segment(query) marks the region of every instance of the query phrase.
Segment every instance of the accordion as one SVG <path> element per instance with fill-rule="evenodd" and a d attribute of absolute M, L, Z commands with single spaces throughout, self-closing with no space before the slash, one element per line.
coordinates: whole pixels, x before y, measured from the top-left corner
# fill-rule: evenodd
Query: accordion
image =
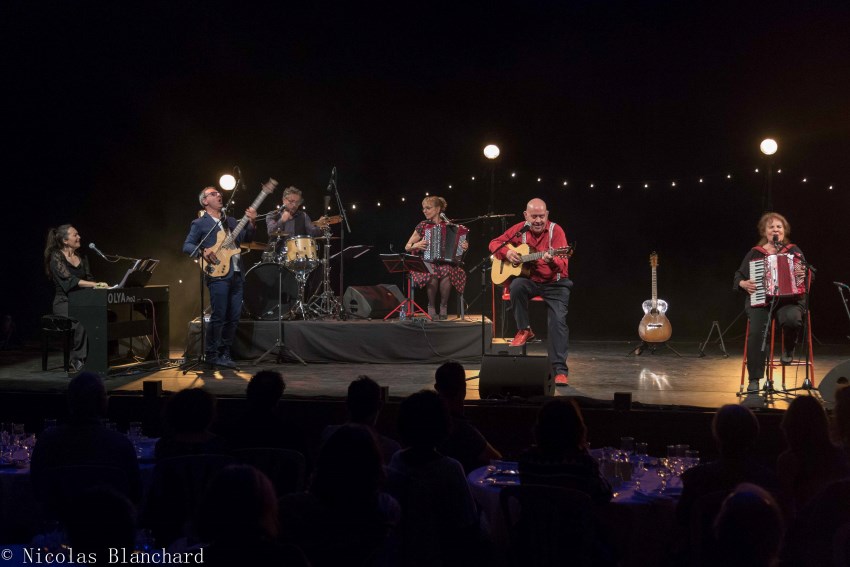
<path fill-rule="evenodd" d="M 796 273 L 796 268 L 802 264 L 802 260 L 795 254 L 775 254 L 750 262 L 750 279 L 756 283 L 757 289 L 750 297 L 750 306 L 757 307 L 766 305 L 770 299 L 779 298 L 797 297 L 805 294 L 805 275 Z"/>
<path fill-rule="evenodd" d="M 423 259 L 428 262 L 456 264 L 460 264 L 464 250 L 462 245 L 466 240 L 469 231 L 465 226 L 452 224 L 427 224 L 424 229 L 423 239 L 426 245 L 423 251 Z"/>

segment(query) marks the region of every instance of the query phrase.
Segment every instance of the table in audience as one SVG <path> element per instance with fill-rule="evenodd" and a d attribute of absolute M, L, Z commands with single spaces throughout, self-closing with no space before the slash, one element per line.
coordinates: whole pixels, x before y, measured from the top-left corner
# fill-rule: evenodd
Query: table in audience
<path fill-rule="evenodd" d="M 605 526 L 609 529 L 612 543 L 616 546 L 623 561 L 623 565 L 648 566 L 660 564 L 668 550 L 675 531 L 675 511 L 676 499 L 681 489 L 678 477 L 669 481 L 668 494 L 663 496 L 657 494 L 661 481 L 652 466 L 641 479 L 641 491 L 636 491 L 634 479 L 614 489 L 615 495 L 610 504 L 601 508 L 601 518 Z M 485 466 L 470 472 L 467 478 L 469 487 L 487 522 L 495 545 L 501 548 L 498 557 L 507 558 L 506 548 L 508 544 L 507 527 L 501 509 L 499 496 L 502 487 L 520 483 L 518 474 L 495 475 Z M 502 467 L 513 472 L 518 471 L 517 462 L 504 462 Z"/>

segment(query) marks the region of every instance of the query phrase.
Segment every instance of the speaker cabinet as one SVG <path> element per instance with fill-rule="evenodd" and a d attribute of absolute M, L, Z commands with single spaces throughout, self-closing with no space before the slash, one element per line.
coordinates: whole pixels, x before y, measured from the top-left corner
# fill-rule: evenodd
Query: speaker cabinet
<path fill-rule="evenodd" d="M 404 296 L 396 285 L 385 284 L 370 286 L 351 286 L 346 289 L 343 298 L 344 309 L 349 314 L 359 318 L 383 318 L 405 300 Z"/>
<path fill-rule="evenodd" d="M 524 397 L 547 396 L 554 394 L 554 384 L 552 378 L 551 366 L 547 356 L 522 356 L 484 355 L 482 361 L 479 377 L 479 394 L 481 399 L 512 396 Z"/>

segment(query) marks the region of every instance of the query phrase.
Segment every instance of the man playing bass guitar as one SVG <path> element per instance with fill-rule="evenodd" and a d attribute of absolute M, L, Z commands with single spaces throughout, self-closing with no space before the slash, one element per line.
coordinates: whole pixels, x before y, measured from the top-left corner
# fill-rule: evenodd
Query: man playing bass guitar
<path fill-rule="evenodd" d="M 548 326 L 548 354 L 557 386 L 568 386 L 568 368 L 567 364 L 569 332 L 566 320 L 572 283 L 568 276 L 568 253 L 552 253 L 556 250 L 561 251 L 569 250 L 564 230 L 559 225 L 550 221 L 546 203 L 538 197 L 528 202 L 524 215 L 525 221 L 512 226 L 503 234 L 490 242 L 489 250 L 494 253 L 494 260 L 516 264 L 522 263 L 522 254 L 514 248 L 524 244 L 532 251 L 544 252 L 541 257 L 528 264 L 530 271 L 514 278 L 509 285 L 511 303 L 518 331 L 510 346 L 521 346 L 535 335 L 530 327 L 528 304 L 531 297 L 542 296 L 547 304 Z"/>

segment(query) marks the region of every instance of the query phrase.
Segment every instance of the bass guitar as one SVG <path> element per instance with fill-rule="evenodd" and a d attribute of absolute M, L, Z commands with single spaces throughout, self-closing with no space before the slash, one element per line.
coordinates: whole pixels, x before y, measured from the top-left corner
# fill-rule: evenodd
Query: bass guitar
<path fill-rule="evenodd" d="M 531 252 L 529 245 L 524 243 L 515 246 L 508 243 L 507 248 L 516 252 L 521 256 L 520 262 L 515 263 L 505 260 L 493 259 L 491 270 L 491 279 L 494 284 L 499 285 L 503 283 L 512 277 L 522 276 L 527 277 L 530 275 L 531 267 L 528 263 L 541 259 L 547 252 L 553 256 L 570 258 L 573 254 L 574 250 L 574 246 L 570 246 L 537 252 Z"/>
<path fill-rule="evenodd" d="M 240 253 L 240 247 L 236 243 L 236 239 L 248 222 L 248 218 L 246 214 L 239 222 L 230 234 L 225 230 L 219 230 L 216 235 L 216 243 L 211 247 L 215 252 L 218 262 L 216 263 L 204 262 L 200 263 L 204 272 L 211 277 L 221 277 L 225 276 L 229 273 L 231 266 L 231 258 L 236 254 Z M 271 194 L 278 185 L 277 181 L 273 179 L 269 179 L 262 187 L 261 191 L 250 207 L 256 210 L 267 196 Z"/>
<path fill-rule="evenodd" d="M 652 274 L 652 298 L 643 302 L 642 307 L 645 314 L 639 324 L 639 334 L 641 339 L 647 343 L 663 343 L 669 340 L 672 334 L 672 328 L 670 323 L 665 314 L 668 308 L 667 302 L 657 298 L 657 277 L 658 255 L 654 251 L 650 256 L 650 262 Z"/>

